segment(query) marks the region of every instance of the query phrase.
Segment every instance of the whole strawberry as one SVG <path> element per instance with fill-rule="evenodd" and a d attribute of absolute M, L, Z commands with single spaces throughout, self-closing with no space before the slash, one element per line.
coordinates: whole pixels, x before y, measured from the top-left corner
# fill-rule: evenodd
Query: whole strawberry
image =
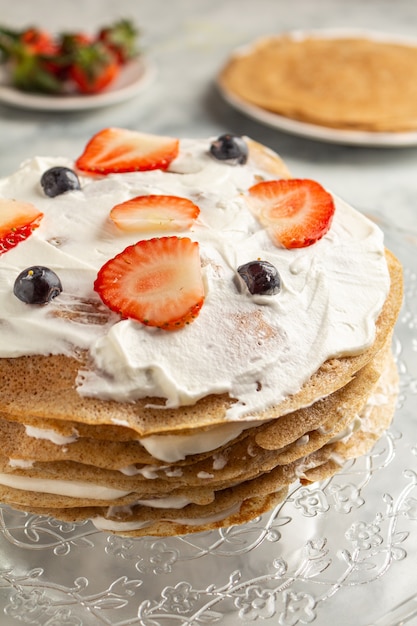
<path fill-rule="evenodd" d="M 0 26 L 0 62 L 4 63 L 11 84 L 20 90 L 53 94 L 65 94 L 76 92 L 89 95 L 100 92 L 113 82 L 126 62 L 138 54 L 136 42 L 139 33 L 131 21 L 124 19 L 103 28 L 92 34 L 87 34 L 81 31 L 65 32 L 53 36 L 43 29 L 32 27 L 19 31 Z"/>
<path fill-rule="evenodd" d="M 27 91 L 49 93 L 53 94 L 62 92 L 62 84 L 53 71 L 55 58 L 58 52 L 54 39 L 46 32 L 35 28 L 29 28 L 22 31 L 14 31 L 0 28 L 0 49 L 3 59 L 7 63 L 10 74 L 11 83 L 20 90 Z"/>
<path fill-rule="evenodd" d="M 101 41 L 110 49 L 115 53 L 120 63 L 124 64 L 130 59 L 137 55 L 137 42 L 138 32 L 131 20 L 123 19 L 109 26 L 102 28 L 99 32 L 98 39 Z"/>
<path fill-rule="evenodd" d="M 58 51 L 57 45 L 50 33 L 35 27 L 29 27 L 21 32 L 19 35 L 20 42 L 26 45 L 34 54 L 49 55 L 55 55 Z"/>
<path fill-rule="evenodd" d="M 119 73 L 120 67 L 117 57 L 113 52 L 100 42 L 93 42 L 77 47 L 73 54 L 71 65 L 69 69 L 69 78 L 73 81 L 76 86 L 78 91 L 85 94 L 93 94 L 101 91 L 111 83 Z"/>

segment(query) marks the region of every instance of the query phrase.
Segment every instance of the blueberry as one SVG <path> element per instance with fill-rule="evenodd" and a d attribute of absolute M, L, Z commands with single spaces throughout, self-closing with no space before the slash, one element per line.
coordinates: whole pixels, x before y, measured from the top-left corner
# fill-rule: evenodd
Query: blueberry
<path fill-rule="evenodd" d="M 238 267 L 237 272 L 246 285 L 250 293 L 254 295 L 274 295 L 280 292 L 281 288 L 281 280 L 278 270 L 270 263 L 266 261 L 253 261 Z"/>
<path fill-rule="evenodd" d="M 40 182 L 45 194 L 50 197 L 54 197 L 62 194 L 68 191 L 81 189 L 80 182 L 76 173 L 72 170 L 66 167 L 57 166 L 51 168 L 43 173 Z"/>
<path fill-rule="evenodd" d="M 46 304 L 62 292 L 62 285 L 60 279 L 53 271 L 46 267 L 40 266 L 33 266 L 26 269 L 19 274 L 15 281 L 14 288 L 14 295 L 20 300 L 28 304 Z"/>
<path fill-rule="evenodd" d="M 213 141 L 210 147 L 210 152 L 212 156 L 218 160 L 226 161 L 233 165 L 238 164 L 242 165 L 246 163 L 248 155 L 248 148 L 246 143 L 242 137 L 231 134 L 223 134 Z"/>

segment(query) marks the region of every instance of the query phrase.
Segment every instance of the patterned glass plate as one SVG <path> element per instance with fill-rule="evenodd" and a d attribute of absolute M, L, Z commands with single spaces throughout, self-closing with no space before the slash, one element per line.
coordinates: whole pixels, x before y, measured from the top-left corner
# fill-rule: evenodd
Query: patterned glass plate
<path fill-rule="evenodd" d="M 369 454 L 355 462 L 349 462 L 337 476 L 309 487 L 294 485 L 288 499 L 274 510 L 246 525 L 183 537 L 126 539 L 98 532 L 90 523 L 64 524 L 48 518 L 13 511 L 6 505 L 0 509 L 0 623 L 5 626 L 21 623 L 48 626 L 130 625 L 149 626 L 204 626 L 220 623 L 227 626 L 252 623 L 292 626 L 308 624 L 348 626 L 392 626 L 407 623 L 417 614 L 415 578 L 417 558 L 417 414 L 417 237 L 392 225 L 385 225 L 387 245 L 399 256 L 405 267 L 405 301 L 394 339 L 394 350 L 401 376 L 401 387 L 396 415 L 392 426 Z"/>

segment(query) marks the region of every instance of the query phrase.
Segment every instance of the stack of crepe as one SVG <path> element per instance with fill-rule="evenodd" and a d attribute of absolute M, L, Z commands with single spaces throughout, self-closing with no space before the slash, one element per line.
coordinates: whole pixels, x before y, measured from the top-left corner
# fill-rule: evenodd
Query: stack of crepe
<path fill-rule="evenodd" d="M 225 419 L 226 410 L 233 401 L 226 395 L 210 395 L 191 406 L 161 410 L 149 407 L 149 399 L 120 403 L 84 397 L 77 393 L 75 382 L 85 357 L 33 356 L 0 359 L 1 396 L 0 401 L 0 434 L 1 440 L 0 499 L 13 507 L 69 521 L 92 519 L 98 528 L 126 535 L 168 536 L 211 529 L 245 522 L 266 511 L 285 498 L 290 485 L 299 480 L 307 484 L 330 476 L 339 470 L 344 461 L 362 454 L 372 447 L 392 418 L 396 401 L 397 375 L 391 352 L 391 337 L 402 299 L 401 267 L 388 250 L 386 254 L 391 277 L 391 288 L 377 323 L 374 344 L 359 355 L 326 361 L 295 395 L 261 413 L 248 416 L 248 422 L 233 423 Z"/>

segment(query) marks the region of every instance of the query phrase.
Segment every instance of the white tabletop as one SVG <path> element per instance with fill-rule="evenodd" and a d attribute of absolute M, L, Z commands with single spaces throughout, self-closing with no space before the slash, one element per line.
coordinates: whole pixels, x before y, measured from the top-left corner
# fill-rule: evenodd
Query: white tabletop
<path fill-rule="evenodd" d="M 402 379 L 400 404 L 393 426 L 373 453 L 337 479 L 308 492 L 298 491 L 281 510 L 246 529 L 244 533 L 214 534 L 189 540 L 129 541 L 98 535 L 89 527 L 56 527 L 41 520 L 1 511 L 0 548 L 5 560 L 0 565 L 0 624 L 18 624 L 24 615 L 33 615 L 33 624 L 45 624 L 55 616 L 56 623 L 91 624 L 189 625 L 221 623 L 232 626 L 259 618 L 259 622 L 287 626 L 306 623 L 366 626 L 417 622 L 403 618 L 417 610 L 417 601 L 386 615 L 415 593 L 417 556 L 417 436 L 415 402 L 417 390 L 417 288 L 417 147 L 390 148 L 340 145 L 299 137 L 264 125 L 236 111 L 221 99 L 213 85 L 217 71 L 233 49 L 262 35 L 295 29 L 354 28 L 416 37 L 417 3 L 412 0 L 191 0 L 74 0 L 65 3 L 54 0 L 0 0 L 0 22 L 14 28 L 39 23 L 53 31 L 85 29 L 89 32 L 120 17 L 131 17 L 141 29 L 144 53 L 156 70 L 153 80 L 140 94 L 122 103 L 95 110 L 68 112 L 42 112 L 0 105 L 0 177 L 13 172 L 24 159 L 38 154 L 77 157 L 92 134 L 109 125 L 181 137 L 216 136 L 225 131 L 248 135 L 281 153 L 294 176 L 314 178 L 362 211 L 376 219 L 386 233 L 387 243 L 405 264 L 406 298 L 395 341 Z"/>

